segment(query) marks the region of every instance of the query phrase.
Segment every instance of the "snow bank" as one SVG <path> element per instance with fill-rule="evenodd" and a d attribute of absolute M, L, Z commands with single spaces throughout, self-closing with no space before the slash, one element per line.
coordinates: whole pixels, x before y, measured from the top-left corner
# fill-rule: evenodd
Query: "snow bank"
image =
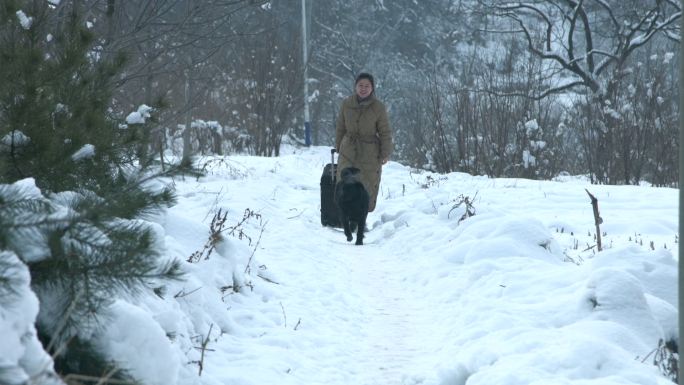
<path fill-rule="evenodd" d="M 100 318 L 101 323 L 91 325 L 80 332 L 83 338 L 93 338 L 93 345 L 108 360 L 141 383 L 165 385 L 202 383 L 199 373 L 203 361 L 202 342 L 214 341 L 223 334 L 234 333 L 239 329 L 229 313 L 230 304 L 227 298 L 234 296 L 250 296 L 253 275 L 260 271 L 248 240 L 225 234 L 215 239 L 214 248 L 210 255 L 204 248 L 210 236 L 209 223 L 171 213 L 156 218 L 150 223 L 160 239 L 156 246 L 167 261 L 175 259 L 184 261 L 182 267 L 185 274 L 182 280 L 169 282 L 149 282 L 156 289 L 133 297 L 122 297 L 115 300 Z M 37 338 L 34 324 L 39 308 L 38 299 L 31 290 L 29 270 L 14 253 L 0 251 L 0 363 L 0 384 L 25 384 L 30 380 L 42 384 L 62 383 L 53 372 L 53 362 Z M 23 242 L 22 248 L 26 258 L 36 262 L 47 254 L 44 240 L 26 244 L 26 240 L 41 233 L 27 234 L 27 227 L 18 227 L 15 234 L 11 233 L 7 242 Z M 0 185 L 1 188 L 18 190 L 4 195 L 45 199 L 33 180 L 27 179 L 11 185 Z M 64 192 L 51 197 L 51 203 L 61 217 L 68 214 L 59 207 L 73 196 L 74 192 Z M 44 311 L 50 312 L 50 293 L 45 293 Z M 241 225 L 247 229 L 258 229 L 247 220 Z M 206 211 L 212 208 L 203 201 L 199 208 Z M 200 257 L 190 262 L 189 257 L 198 251 Z M 227 218 L 234 223 L 240 220 L 240 215 Z"/>
<path fill-rule="evenodd" d="M 678 247 L 677 190 L 632 186 L 592 186 L 585 180 L 568 176 L 553 182 L 480 177 L 457 173 L 442 175 L 416 171 L 391 161 L 384 169 L 378 208 L 368 216 L 369 230 L 362 248 L 347 243 L 342 232 L 320 226 L 320 172 L 330 156 L 329 148 L 285 149 L 279 158 L 239 156 L 205 158 L 207 175 L 199 179 L 175 180 L 179 204 L 152 220 L 163 242 L 157 244 L 165 258 L 183 259 L 184 281 L 152 284 L 156 291 L 136 298 L 120 298 L 109 310 L 107 326 L 97 335 L 100 350 L 139 380 L 149 384 L 330 385 L 364 384 L 441 385 L 527 385 L 531 384 L 636 385 L 663 385 L 671 383 L 651 361 L 659 340 L 678 341 L 677 263 L 671 251 Z M 601 210 L 604 250 L 597 253 L 592 208 L 584 188 L 596 195 Z M 12 329 L 10 361 L 20 362 L 26 347 L 17 343 L 23 331 L 2 323 L 3 333 Z M 221 235 L 208 253 L 209 228 L 220 212 L 229 214 Z M 21 313 L 23 325 L 35 318 L 35 303 Z M 466 208 L 476 214 L 468 218 Z"/>
<path fill-rule="evenodd" d="M 38 338 L 34 325 L 39 308 L 38 300 L 35 294 L 30 290 L 30 275 L 27 267 L 14 253 L 6 251 L 0 251 L 0 335 L 2 339 L 0 346 L 0 384 L 15 385 L 25 384 L 29 382 L 43 384 L 62 384 L 53 371 L 53 363 L 51 357 L 44 351 Z"/>

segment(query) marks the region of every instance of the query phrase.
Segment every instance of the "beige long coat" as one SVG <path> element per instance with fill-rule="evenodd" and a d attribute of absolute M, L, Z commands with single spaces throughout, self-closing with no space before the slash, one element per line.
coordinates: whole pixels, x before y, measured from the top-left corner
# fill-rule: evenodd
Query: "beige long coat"
<path fill-rule="evenodd" d="M 339 181 L 341 169 L 351 166 L 361 169 L 361 180 L 370 195 L 369 212 L 375 209 L 381 176 L 382 160 L 388 159 L 393 150 L 392 135 L 389 123 L 387 111 L 383 103 L 377 100 L 372 93 L 369 99 L 359 103 L 356 95 L 352 95 L 343 101 L 336 123 L 336 148 L 339 152 L 338 171 L 337 177 Z"/>

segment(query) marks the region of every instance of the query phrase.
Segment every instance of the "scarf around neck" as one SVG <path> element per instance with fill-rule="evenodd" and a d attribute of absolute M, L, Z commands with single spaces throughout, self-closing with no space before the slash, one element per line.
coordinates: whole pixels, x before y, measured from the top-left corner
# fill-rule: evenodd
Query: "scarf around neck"
<path fill-rule="evenodd" d="M 357 95 L 356 94 L 356 99 L 358 104 L 361 104 L 369 102 L 373 99 L 374 95 L 372 92 L 370 95 L 364 98 L 362 98 Z"/>

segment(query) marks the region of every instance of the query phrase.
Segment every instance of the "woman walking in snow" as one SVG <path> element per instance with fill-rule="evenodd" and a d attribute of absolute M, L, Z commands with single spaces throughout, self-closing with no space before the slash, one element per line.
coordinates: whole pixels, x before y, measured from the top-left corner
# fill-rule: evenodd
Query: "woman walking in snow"
<path fill-rule="evenodd" d="M 339 153 L 337 180 L 340 180 L 340 171 L 347 167 L 355 167 L 361 170 L 361 180 L 370 196 L 369 213 L 375 209 L 381 176 L 382 165 L 386 164 L 393 149 L 392 136 L 387 111 L 383 103 L 375 97 L 374 91 L 375 89 L 373 76 L 368 73 L 360 73 L 357 77 L 355 83 L 355 93 L 344 100 L 336 123 L 336 148 Z"/>

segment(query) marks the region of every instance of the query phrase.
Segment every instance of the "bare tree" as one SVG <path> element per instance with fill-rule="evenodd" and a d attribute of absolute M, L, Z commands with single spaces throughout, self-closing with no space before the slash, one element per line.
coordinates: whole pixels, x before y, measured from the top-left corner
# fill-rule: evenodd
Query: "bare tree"
<path fill-rule="evenodd" d="M 540 0 L 521 2 L 491 1 L 479 0 L 497 17 L 510 20 L 517 29 L 510 29 L 505 32 L 522 34 L 532 54 L 551 63 L 549 71 L 560 71 L 567 77 L 551 76 L 546 88 L 537 93 L 525 96 L 539 98 L 578 87 L 586 88 L 601 97 L 608 97 L 612 91 L 612 81 L 621 75 L 620 71 L 634 51 L 643 46 L 659 33 L 663 33 L 670 37 L 680 36 L 677 20 L 681 17 L 681 5 L 673 0 L 638 1 L 635 7 L 627 7 L 624 1 L 596 0 L 566 0 L 562 1 Z"/>
<path fill-rule="evenodd" d="M 530 53 L 547 64 L 547 70 L 541 76 L 544 87 L 532 93 L 503 90 L 496 90 L 503 94 L 514 94 L 536 99 L 542 99 L 552 94 L 577 92 L 586 94 L 579 117 L 592 117 L 583 126 L 581 135 L 592 180 L 601 183 L 637 183 L 641 176 L 637 165 L 641 152 L 630 147 L 644 137 L 636 125 L 634 130 L 624 131 L 625 117 L 620 107 L 624 102 L 624 79 L 633 70 L 631 60 L 635 53 L 660 36 L 677 40 L 680 32 L 677 21 L 681 16 L 681 5 L 673 0 L 660 0 L 632 2 L 627 6 L 623 1 L 599 0 L 566 0 L 562 1 L 544 0 L 517 2 L 478 0 L 496 17 L 509 22 L 509 28 L 497 32 L 520 34 Z"/>
<path fill-rule="evenodd" d="M 159 121 L 155 129 L 139 132 L 144 144 L 141 150 L 163 151 L 167 143 L 166 136 L 175 132 L 179 122 L 184 122 L 184 158 L 187 162 L 198 148 L 194 143 L 201 143 L 203 135 L 191 125 L 197 111 L 205 102 L 207 94 L 219 88 L 210 79 L 220 79 L 223 72 L 221 66 L 213 65 L 229 54 L 237 37 L 258 26 L 244 26 L 244 15 L 260 7 L 265 1 L 241 0 L 207 0 L 200 3 L 188 0 L 144 0 L 140 1 L 106 0 L 65 0 L 59 7 L 68 7 L 67 3 L 78 4 L 86 13 L 88 19 L 93 21 L 93 28 L 102 36 L 100 48 L 103 58 L 125 52 L 128 56 L 128 63 L 125 71 L 118 78 L 114 110 L 123 115 L 141 104 L 164 108 L 158 116 Z"/>

